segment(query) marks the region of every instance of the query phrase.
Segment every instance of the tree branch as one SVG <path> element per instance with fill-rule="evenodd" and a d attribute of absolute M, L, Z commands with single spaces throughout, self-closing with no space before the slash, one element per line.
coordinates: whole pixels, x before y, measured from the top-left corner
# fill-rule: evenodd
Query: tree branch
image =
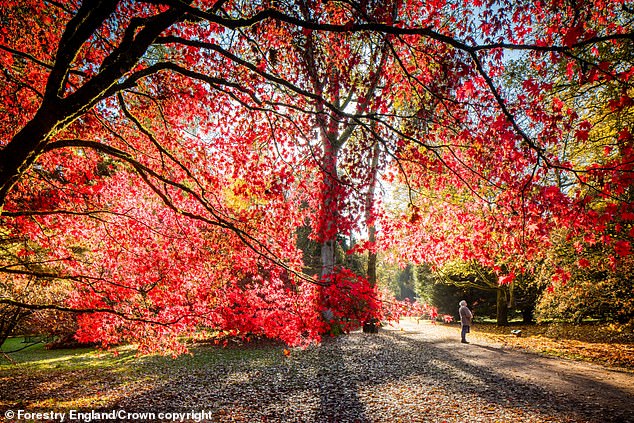
<path fill-rule="evenodd" d="M 221 212 L 216 209 L 198 193 L 184 184 L 176 182 L 159 174 L 155 171 L 137 161 L 129 154 L 116 148 L 95 141 L 76 139 L 67 139 L 53 142 L 46 146 L 45 151 L 50 151 L 61 148 L 76 147 L 88 148 L 96 150 L 117 158 L 131 165 L 148 186 L 159 196 L 166 206 L 177 214 L 215 226 L 229 230 L 236 234 L 243 244 L 260 256 L 270 262 L 279 266 L 303 280 L 313 283 L 318 283 L 311 277 L 297 271 L 285 263 L 268 247 L 244 229 L 238 227 L 238 221 L 229 217 L 223 217 Z M 155 179 L 167 185 L 187 193 L 210 213 L 213 219 L 181 209 L 169 199 L 165 192 L 152 183 L 150 177 Z M 253 227 L 254 232 L 258 231 Z"/>
<path fill-rule="evenodd" d="M 104 313 L 114 315 L 120 317 L 126 321 L 130 321 L 168 327 L 176 324 L 187 317 L 192 317 L 188 315 L 183 315 L 167 322 L 163 322 L 141 317 L 135 317 L 123 312 L 114 309 L 106 308 L 77 308 L 65 306 L 57 304 L 33 304 L 15 300 L 7 297 L 0 297 L 0 304 L 5 304 L 29 310 L 37 311 L 44 310 L 53 310 L 77 314 Z"/>
<path fill-rule="evenodd" d="M 82 46 L 113 12 L 116 8 L 117 2 L 105 0 L 97 0 L 90 2 L 83 2 L 76 14 L 68 23 L 60 41 L 55 60 L 54 66 L 49 76 L 45 93 L 45 100 L 51 101 L 55 99 L 63 97 L 64 84 L 72 63 Z"/>

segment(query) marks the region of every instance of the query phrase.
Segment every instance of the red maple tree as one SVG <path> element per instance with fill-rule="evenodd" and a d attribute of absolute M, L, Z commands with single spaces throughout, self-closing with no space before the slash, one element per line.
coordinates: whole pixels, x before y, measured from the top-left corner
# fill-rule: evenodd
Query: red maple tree
<path fill-rule="evenodd" d="M 310 341 L 323 332 L 324 299 L 349 295 L 350 283 L 333 295 L 334 280 L 356 280 L 345 272 L 337 274 L 330 258 L 322 281 L 302 274 L 302 253 L 297 249 L 295 229 L 308 221 L 329 255 L 339 233 L 358 230 L 375 219 L 364 194 L 376 191 L 376 181 L 405 183 L 412 212 L 383 223 L 383 245 L 399 245 L 413 258 L 469 256 L 491 266 L 491 257 L 503 250 L 509 263 L 522 267 L 546 246 L 550 229 L 567 225 L 576 234 L 598 232 L 613 221 L 631 222 L 632 128 L 626 117 L 606 136 L 597 133 L 598 124 L 555 95 L 561 80 L 581 87 L 586 98 L 595 94 L 607 111 L 629 117 L 631 85 L 632 13 L 625 2 L 589 1 L 573 5 L 553 0 L 524 6 L 509 2 L 322 2 L 170 1 L 4 2 L 0 35 L 0 110 L 0 201 L 5 249 L 0 268 L 4 282 L 19 276 L 66 287 L 65 294 L 51 302 L 23 301 L 3 290 L 0 303 L 32 309 L 52 308 L 82 312 L 80 338 L 108 343 L 136 339 L 148 348 L 162 345 L 178 350 L 176 336 L 206 325 L 280 338 L 292 344 Z M 569 160 L 570 145 L 589 152 L 593 139 L 610 149 L 606 155 Z M 630 253 L 632 234 L 599 240 L 613 245 L 618 257 Z M 367 305 L 375 302 L 376 292 L 363 288 L 360 300 Z M 383 152 L 381 162 L 368 166 L 375 151 Z M 314 293 L 323 284 L 328 295 Z M 514 71 L 509 61 L 522 62 Z"/>

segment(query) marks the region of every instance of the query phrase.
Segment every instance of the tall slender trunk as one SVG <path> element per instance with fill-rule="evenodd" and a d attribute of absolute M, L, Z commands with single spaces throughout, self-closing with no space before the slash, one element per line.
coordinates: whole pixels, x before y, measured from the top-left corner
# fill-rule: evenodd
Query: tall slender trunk
<path fill-rule="evenodd" d="M 366 197 L 366 211 L 365 218 L 368 231 L 368 239 L 373 247 L 376 240 L 376 228 L 374 220 L 374 203 L 377 183 L 378 181 L 378 167 L 380 151 L 380 146 L 379 142 L 375 142 L 370 161 L 370 178 L 368 190 Z M 367 276 L 369 283 L 373 286 L 375 286 L 377 281 L 377 254 L 375 249 L 371 249 L 368 253 Z"/>
<path fill-rule="evenodd" d="M 337 146 L 333 145 L 333 140 L 337 136 L 334 131 L 326 130 L 322 137 L 323 155 L 324 153 L 322 164 L 323 168 L 324 188 L 320 213 L 320 224 L 321 232 L 319 236 L 321 244 L 321 261 L 322 267 L 321 274 L 322 278 L 334 273 L 334 269 L 336 265 L 336 249 L 337 235 L 339 231 L 338 222 L 339 218 L 340 196 L 340 190 L 338 182 Z"/>

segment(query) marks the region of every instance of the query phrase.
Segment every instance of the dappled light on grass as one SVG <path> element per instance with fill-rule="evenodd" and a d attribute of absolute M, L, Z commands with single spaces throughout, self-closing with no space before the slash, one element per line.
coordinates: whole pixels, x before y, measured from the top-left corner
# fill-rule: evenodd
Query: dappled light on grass
<path fill-rule="evenodd" d="M 62 368 L 68 370 L 77 368 L 111 366 L 119 365 L 132 359 L 136 353 L 135 347 L 131 345 L 126 345 L 115 347 L 107 351 L 94 348 L 54 349 L 48 350 L 44 344 L 38 344 L 13 354 L 9 356 L 16 366 L 31 370 L 57 369 Z M 23 338 L 19 337 L 9 338 L 2 347 L 2 351 L 9 351 L 17 349 L 22 343 Z M 11 363 L 4 357 L 0 356 L 0 366 Z"/>

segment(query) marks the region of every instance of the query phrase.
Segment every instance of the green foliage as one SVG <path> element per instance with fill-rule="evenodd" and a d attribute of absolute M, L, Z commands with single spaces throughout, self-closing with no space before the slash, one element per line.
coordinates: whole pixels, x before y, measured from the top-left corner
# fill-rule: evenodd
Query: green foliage
<path fill-rule="evenodd" d="M 467 284 L 456 284 L 448 283 L 447 274 L 441 275 L 440 273 L 432 271 L 430 267 L 426 265 L 422 265 L 417 268 L 418 277 L 416 287 L 416 292 L 419 298 L 424 298 L 438 309 L 438 313 L 452 315 L 456 321 L 459 320 L 458 309 L 458 303 L 462 300 L 466 300 L 477 318 L 494 318 L 496 315 L 496 296 L 494 291 L 481 289 Z"/>
<path fill-rule="evenodd" d="M 438 271 L 434 271 L 427 265 L 418 266 L 416 289 L 417 296 L 437 307 L 440 314 L 450 314 L 457 318 L 457 305 L 460 300 L 466 300 L 479 318 L 490 319 L 500 319 L 499 312 L 508 313 L 506 318 L 513 319 L 519 317 L 526 323 L 532 322 L 535 308 L 541 289 L 533 284 L 526 274 L 518 277 L 509 285 L 499 285 L 497 276 L 489 270 L 480 267 L 476 268 L 473 263 L 456 261 L 448 264 Z M 502 293 L 502 299 L 505 303 L 500 311 L 497 300 L 498 291 Z"/>
<path fill-rule="evenodd" d="M 624 324 L 634 318 L 634 301 L 631 294 L 632 286 L 632 281 L 621 277 L 614 277 L 596 281 L 576 277 L 564 286 L 558 287 L 551 291 L 546 291 L 541 298 L 537 310 L 539 320 L 553 319 L 580 322 L 586 318 L 597 318 L 603 320 L 614 320 Z"/>
<path fill-rule="evenodd" d="M 393 292 L 396 299 L 400 301 L 407 299 L 414 300 L 416 296 L 415 286 L 416 286 L 418 277 L 417 272 L 417 267 L 410 264 L 398 272 L 394 281 L 393 282 Z"/>
<path fill-rule="evenodd" d="M 312 230 L 310 226 L 306 225 L 298 228 L 296 231 L 296 238 L 297 248 L 303 252 L 304 273 L 311 275 L 319 275 L 321 272 L 321 244 L 311 238 Z M 349 250 L 354 247 L 354 239 L 349 240 L 339 235 L 335 250 L 335 256 L 336 264 L 348 269 L 360 276 L 365 276 L 367 267 L 367 256 L 360 254 L 348 254 Z"/>
<path fill-rule="evenodd" d="M 321 270 L 320 244 L 310 238 L 312 230 L 308 224 L 297 228 L 296 233 L 297 239 L 296 237 L 297 248 L 303 252 L 304 273 L 311 275 L 319 275 Z"/>
<path fill-rule="evenodd" d="M 410 264 L 403 268 L 395 263 L 390 263 L 385 260 L 379 260 L 378 270 L 379 280 L 382 286 L 386 288 L 393 295 L 396 300 L 401 301 L 406 299 L 413 300 L 418 299 L 419 302 L 425 303 L 429 303 L 429 298 L 417 290 L 419 276 L 418 275 L 419 270 L 417 266 Z"/>
<path fill-rule="evenodd" d="M 558 319 L 579 322 L 587 318 L 615 321 L 625 323 L 634 320 L 634 276 L 634 261 L 631 256 L 615 258 L 610 248 L 600 244 L 579 252 L 574 249 L 575 242 L 562 236 L 550 251 L 547 258 L 540 268 L 537 283 L 547 287 L 540 298 L 536 311 L 539 320 Z"/>

